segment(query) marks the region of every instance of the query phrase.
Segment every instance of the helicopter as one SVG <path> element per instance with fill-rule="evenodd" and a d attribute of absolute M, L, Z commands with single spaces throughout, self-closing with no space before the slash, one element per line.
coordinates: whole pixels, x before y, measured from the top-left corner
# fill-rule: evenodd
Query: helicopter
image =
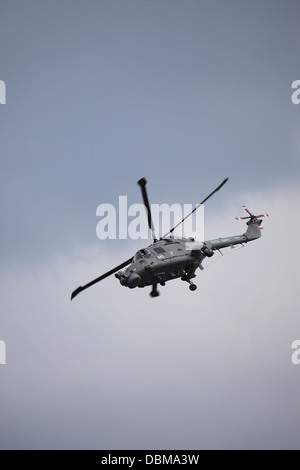
<path fill-rule="evenodd" d="M 197 268 L 204 269 L 202 263 L 205 258 L 209 258 L 222 248 L 245 244 L 261 237 L 261 229 L 262 217 L 268 217 L 268 214 L 253 215 L 247 208 L 243 206 L 248 215 L 243 217 L 236 217 L 237 220 L 247 220 L 247 231 L 240 235 L 209 240 L 202 242 L 196 241 L 192 238 L 174 238 L 173 231 L 181 224 L 213 195 L 222 188 L 229 178 L 227 178 L 185 217 L 168 232 L 160 238 L 156 238 L 146 186 L 147 182 L 145 178 L 141 178 L 138 182 L 141 190 L 148 221 L 148 225 L 152 235 L 153 243 L 147 247 L 139 250 L 131 257 L 121 264 L 83 286 L 79 286 L 71 295 L 71 300 L 81 292 L 111 275 L 115 274 L 121 285 L 132 289 L 137 287 L 141 288 L 152 285 L 150 296 L 155 297 L 159 296 L 158 285 L 165 286 L 166 282 L 179 278 L 188 283 L 190 291 L 194 291 L 198 288 L 192 281 L 196 276 L 195 272 Z"/>

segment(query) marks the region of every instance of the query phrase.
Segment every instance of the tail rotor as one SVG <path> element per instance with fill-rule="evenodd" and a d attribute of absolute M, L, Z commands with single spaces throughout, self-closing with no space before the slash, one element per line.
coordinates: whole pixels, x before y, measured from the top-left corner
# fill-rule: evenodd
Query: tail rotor
<path fill-rule="evenodd" d="M 248 216 L 242 217 L 236 217 L 236 220 L 246 220 L 248 219 L 247 225 L 251 224 L 249 223 L 254 223 L 258 225 L 260 229 L 263 229 L 263 227 L 261 227 L 262 220 L 260 219 L 263 217 L 269 217 L 269 214 L 266 213 L 264 214 L 255 215 L 250 212 L 247 208 L 246 206 L 242 206 L 244 210 L 248 213 Z"/>

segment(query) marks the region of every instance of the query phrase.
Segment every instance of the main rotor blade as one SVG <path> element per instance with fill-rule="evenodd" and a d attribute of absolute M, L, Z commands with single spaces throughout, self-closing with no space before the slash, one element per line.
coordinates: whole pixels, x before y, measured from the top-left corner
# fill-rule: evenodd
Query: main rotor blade
<path fill-rule="evenodd" d="M 72 292 L 70 301 L 71 300 L 81 292 L 91 286 L 111 275 L 123 268 L 132 262 L 132 257 L 120 265 L 111 270 L 97 278 L 87 284 L 83 286 L 79 286 L 77 289 Z"/>
<path fill-rule="evenodd" d="M 152 237 L 155 242 L 157 240 L 155 234 L 154 227 L 151 214 L 151 210 L 146 189 L 146 186 L 147 182 L 145 178 L 141 178 L 138 182 L 141 188 L 144 205 L 145 205 L 148 219 L 148 225 L 152 233 Z"/>
<path fill-rule="evenodd" d="M 199 204 L 186 216 L 176 225 L 168 232 L 161 238 L 164 238 L 169 234 L 171 233 L 181 224 L 191 215 L 202 205 L 214 194 L 220 189 L 221 189 L 224 184 L 228 181 L 228 178 L 227 178 L 212 192 Z"/>

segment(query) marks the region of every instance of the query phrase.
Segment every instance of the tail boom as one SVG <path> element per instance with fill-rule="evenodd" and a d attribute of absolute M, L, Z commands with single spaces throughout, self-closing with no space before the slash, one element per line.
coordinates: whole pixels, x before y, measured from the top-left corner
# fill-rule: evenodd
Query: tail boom
<path fill-rule="evenodd" d="M 205 242 L 205 245 L 210 247 L 213 250 L 217 250 L 223 248 L 246 243 L 252 241 L 261 237 L 261 231 L 260 226 L 261 220 L 253 221 L 249 220 L 251 221 L 247 222 L 248 227 L 245 233 L 241 235 L 227 237 L 225 238 L 221 238 L 210 240 Z"/>

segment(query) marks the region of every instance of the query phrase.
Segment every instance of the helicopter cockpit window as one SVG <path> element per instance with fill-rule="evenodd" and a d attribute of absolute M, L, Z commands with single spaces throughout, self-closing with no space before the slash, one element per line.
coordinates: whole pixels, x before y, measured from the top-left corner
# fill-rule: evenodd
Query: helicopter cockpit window
<path fill-rule="evenodd" d="M 143 257 L 143 256 L 141 252 L 139 251 L 135 254 L 134 258 L 136 262 L 137 261 L 144 258 Z"/>
<path fill-rule="evenodd" d="M 143 250 L 140 250 L 136 253 L 134 257 L 134 261 L 138 261 L 144 259 L 144 257 L 149 257 L 149 250 L 145 249 L 141 249 Z"/>

